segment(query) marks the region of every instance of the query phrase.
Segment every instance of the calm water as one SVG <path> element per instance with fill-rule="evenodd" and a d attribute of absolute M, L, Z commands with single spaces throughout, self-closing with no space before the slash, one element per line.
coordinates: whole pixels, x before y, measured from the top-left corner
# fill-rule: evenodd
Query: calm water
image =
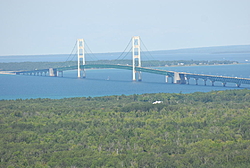
<path fill-rule="evenodd" d="M 0 83 L 0 99 L 15 99 L 20 98 L 24 99 L 29 98 L 51 98 L 56 99 L 60 98 L 89 96 L 93 97 L 95 96 L 118 95 L 124 94 L 126 95 L 133 94 L 154 93 L 158 93 L 162 92 L 167 93 L 179 93 L 206 92 L 214 90 L 218 90 L 237 89 L 234 84 L 227 84 L 227 87 L 222 87 L 220 82 L 218 82 L 212 87 L 209 81 L 206 86 L 203 85 L 203 81 L 199 79 L 199 86 L 194 85 L 195 80 L 190 80 L 191 85 L 183 85 L 167 83 L 164 82 L 165 80 L 164 76 L 145 73 L 142 74 L 142 82 L 132 82 L 132 71 L 113 69 L 96 69 L 94 70 L 87 70 L 87 78 L 78 80 L 76 71 L 68 71 L 64 72 L 64 77 L 27 76 L 4 75 L 0 75 L 1 82 Z M 164 68 L 164 69 L 182 72 L 199 73 L 203 74 L 220 75 L 243 77 L 250 78 L 250 64 L 243 64 L 239 65 L 208 66 L 173 67 Z M 250 89 L 250 85 L 244 85 L 239 89 L 246 88 Z"/>

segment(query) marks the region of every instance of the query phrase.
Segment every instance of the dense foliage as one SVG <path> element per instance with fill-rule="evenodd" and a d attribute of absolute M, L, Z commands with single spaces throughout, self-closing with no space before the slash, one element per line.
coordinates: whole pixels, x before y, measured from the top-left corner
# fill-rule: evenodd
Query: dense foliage
<path fill-rule="evenodd" d="M 69 61 L 65 62 L 18 62 L 4 63 L 0 63 L 0 70 L 3 71 L 13 71 L 28 70 L 43 69 L 63 67 L 72 66 L 76 66 L 78 62 L 74 61 Z M 211 65 L 224 64 L 228 64 L 239 63 L 236 61 L 229 61 L 225 60 L 221 61 L 207 61 L 187 60 L 186 60 L 166 61 L 150 60 L 152 61 L 142 61 L 142 65 L 145 67 L 160 66 L 172 66 L 181 65 L 179 66 L 188 65 Z M 131 60 L 100 60 L 98 61 L 89 61 L 86 63 L 91 64 L 118 64 L 131 65 Z"/>
<path fill-rule="evenodd" d="M 70 98 L 55 100 L 50 99 L 0 100 L 0 167 L 117 167 L 184 167 L 224 167 L 228 168 L 241 167 L 248 167 L 250 163 L 250 90 L 244 89 L 242 90 L 220 91 L 213 91 L 208 93 L 178 94 L 170 94 L 166 93 L 120 96 Z M 158 104 L 153 104 L 154 100 L 163 102 Z"/>

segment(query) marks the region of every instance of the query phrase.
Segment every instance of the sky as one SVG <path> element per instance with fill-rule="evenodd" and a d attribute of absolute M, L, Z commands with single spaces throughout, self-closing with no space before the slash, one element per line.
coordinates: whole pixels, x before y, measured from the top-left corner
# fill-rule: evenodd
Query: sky
<path fill-rule="evenodd" d="M 188 48 L 234 45 L 250 45 L 250 0 L 0 0 L 0 56 L 13 55 L 31 55 L 54 54 L 67 54 L 71 52 L 77 39 L 83 38 L 93 53 L 116 52 L 122 52 L 126 47 L 132 36 L 139 36 L 149 51 L 160 50 L 166 50 Z"/>

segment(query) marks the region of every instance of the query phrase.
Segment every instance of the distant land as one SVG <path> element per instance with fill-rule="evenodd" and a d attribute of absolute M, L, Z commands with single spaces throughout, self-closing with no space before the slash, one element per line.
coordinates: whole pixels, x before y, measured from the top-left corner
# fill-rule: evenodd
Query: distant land
<path fill-rule="evenodd" d="M 149 51 L 151 55 L 161 55 L 180 54 L 223 54 L 228 53 L 232 54 L 243 53 L 249 53 L 250 55 L 250 45 L 233 45 L 229 46 L 217 46 L 209 47 L 191 48 L 182 49 L 166 50 L 159 50 Z M 98 57 L 98 55 L 107 56 L 109 55 L 114 56 L 120 55 L 122 52 L 111 52 L 109 53 L 95 53 Z M 147 50 L 143 49 L 142 48 L 142 52 L 147 52 Z"/>
<path fill-rule="evenodd" d="M 151 51 L 154 52 L 164 52 L 169 54 L 172 53 L 206 53 L 210 54 L 217 53 L 250 53 L 250 45 L 231 45 L 229 46 L 217 46 L 209 47 L 191 48 L 181 49 L 169 50 L 165 50 Z"/>
<path fill-rule="evenodd" d="M 179 49 L 167 50 L 156 50 L 150 51 L 148 52 L 155 53 L 164 53 L 168 54 L 179 53 L 207 53 L 211 54 L 216 53 L 250 53 L 250 45 L 232 45 L 228 46 L 218 46 L 206 47 L 188 48 Z M 93 53 L 96 54 L 120 54 L 123 52 L 109 52 L 107 53 Z M 67 54 L 36 54 L 36 55 L 37 56 L 48 55 L 69 55 Z M 10 55 L 8 55 L 11 56 L 36 56 L 35 55 Z M 143 52 L 147 52 L 144 48 Z M 7 56 L 5 55 L 0 55 L 1 56 Z"/>
<path fill-rule="evenodd" d="M 198 60 L 223 60 L 238 61 L 242 63 L 246 60 L 250 60 L 250 45 L 232 45 L 230 46 L 215 46 L 211 47 L 189 48 L 183 49 L 165 50 L 161 50 L 149 51 L 142 46 L 141 47 L 141 55 L 143 60 L 191 60 L 189 59 Z M 72 60 L 67 58 L 69 58 L 70 54 L 48 54 L 44 55 L 39 54 L 35 55 L 18 55 L 0 56 L 0 62 L 24 62 L 28 61 L 33 62 L 40 62 L 44 61 L 51 62 L 62 62 L 68 60 Z M 87 61 L 106 60 L 113 60 L 118 58 L 121 59 L 130 59 L 131 55 L 128 53 L 129 49 L 127 52 L 120 52 L 98 53 L 92 53 L 89 51 L 86 52 Z"/>
<path fill-rule="evenodd" d="M 77 61 L 68 61 L 66 62 L 21 62 L 1 63 L 0 61 L 0 74 L 12 74 L 12 71 L 33 70 L 36 69 L 48 69 L 52 67 L 55 68 L 62 67 L 66 67 L 73 66 L 77 65 Z M 238 62 L 236 61 L 229 61 L 225 60 L 223 61 L 219 61 L 213 60 L 215 61 L 206 61 L 184 60 L 166 61 L 153 60 L 149 61 L 142 61 L 142 66 L 145 67 L 156 67 L 177 66 L 191 66 L 212 65 L 223 65 L 234 64 L 238 64 Z M 116 64 L 127 65 L 131 65 L 131 60 L 99 60 L 97 61 L 89 61 L 88 64 Z"/>

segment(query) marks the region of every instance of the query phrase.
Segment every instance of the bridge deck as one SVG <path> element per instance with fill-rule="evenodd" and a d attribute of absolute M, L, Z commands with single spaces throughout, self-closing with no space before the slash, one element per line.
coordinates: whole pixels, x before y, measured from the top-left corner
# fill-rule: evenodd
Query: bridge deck
<path fill-rule="evenodd" d="M 238 85 L 236 86 L 240 86 L 240 84 L 250 84 L 250 79 L 246 78 L 240 78 L 224 76 L 206 75 L 200 74 L 196 74 L 181 72 L 177 72 L 164 70 L 148 68 L 144 67 L 136 67 L 135 70 L 138 71 L 149 73 L 157 74 L 166 76 L 174 78 L 176 73 L 185 77 L 185 80 L 189 80 L 191 78 L 197 79 L 195 80 L 201 79 L 205 81 L 209 80 L 212 82 L 218 81 L 224 83 L 224 86 L 227 82 L 230 83 L 234 83 Z M 81 69 L 101 68 L 113 68 L 118 69 L 133 70 L 133 67 L 129 65 L 124 65 L 104 64 L 88 64 L 86 65 L 80 65 Z M 49 73 L 50 70 L 48 69 L 40 69 L 42 70 L 24 71 L 16 72 L 16 74 L 28 74 Z M 70 67 L 66 67 L 54 68 L 53 70 L 57 71 L 57 72 L 69 70 L 73 70 L 79 68 L 76 66 L 68 66 Z"/>

